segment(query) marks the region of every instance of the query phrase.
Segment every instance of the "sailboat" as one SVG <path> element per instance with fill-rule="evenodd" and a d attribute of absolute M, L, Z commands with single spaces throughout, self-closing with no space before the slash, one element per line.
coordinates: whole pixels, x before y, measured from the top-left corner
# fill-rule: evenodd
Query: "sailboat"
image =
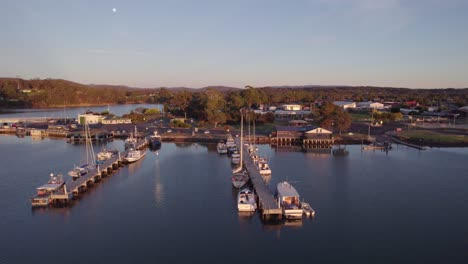
<path fill-rule="evenodd" d="M 90 130 L 89 131 L 89 126 L 87 122 L 85 122 L 84 129 L 85 127 L 86 158 L 86 162 L 79 166 L 75 165 L 73 169 L 68 172 L 68 176 L 69 175 L 75 178 L 82 176 L 88 173 L 88 171 L 96 167 L 96 159 L 92 144 Z"/>
<path fill-rule="evenodd" d="M 248 182 L 249 178 L 247 171 L 243 170 L 243 114 L 241 114 L 241 132 L 240 145 L 239 166 L 233 170 L 232 181 L 233 186 L 236 188 L 240 188 L 246 184 Z"/>

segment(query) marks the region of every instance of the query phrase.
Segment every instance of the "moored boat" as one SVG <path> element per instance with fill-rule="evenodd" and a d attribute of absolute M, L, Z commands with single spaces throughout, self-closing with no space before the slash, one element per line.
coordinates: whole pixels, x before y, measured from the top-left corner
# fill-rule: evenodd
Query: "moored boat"
<path fill-rule="evenodd" d="M 68 172 L 68 175 L 74 177 L 74 178 L 78 178 L 79 177 L 87 174 L 90 169 L 91 169 L 89 164 L 84 164 L 80 166 L 76 166 L 76 164 L 73 169 Z"/>
<path fill-rule="evenodd" d="M 302 220 L 303 210 L 300 206 L 300 198 L 298 193 L 296 189 L 288 182 L 284 181 L 277 184 L 277 197 L 279 205 L 282 209 L 284 217 L 289 220 Z"/>
<path fill-rule="evenodd" d="M 217 150 L 219 154 L 227 154 L 228 152 L 228 150 L 225 143 L 222 141 L 220 141 L 217 145 Z"/>
<path fill-rule="evenodd" d="M 239 153 L 236 152 L 232 154 L 231 160 L 232 164 L 236 165 L 240 164 L 241 157 Z"/>
<path fill-rule="evenodd" d="M 146 155 L 146 151 L 142 150 L 130 150 L 127 155 L 124 159 L 127 163 L 130 163 L 135 162 L 141 159 Z"/>
<path fill-rule="evenodd" d="M 97 154 L 97 160 L 100 161 L 105 161 L 111 158 L 112 156 L 117 154 L 119 152 L 116 150 L 107 150 L 105 149 L 103 150 Z"/>
<path fill-rule="evenodd" d="M 64 187 L 65 183 L 61 174 L 55 174 L 51 173 L 50 176 L 48 183 L 36 188 L 36 195 L 33 199 L 32 197 L 31 203 L 32 207 L 47 207 L 52 201 L 52 200 L 51 196 L 56 192 L 60 190 Z"/>
<path fill-rule="evenodd" d="M 255 195 L 251 189 L 249 188 L 244 188 L 239 191 L 237 199 L 237 203 L 238 211 L 241 212 L 254 212 L 257 208 L 256 200 L 255 199 Z"/>
<path fill-rule="evenodd" d="M 135 130 L 132 134 L 131 132 L 130 135 L 126 140 L 125 138 L 124 145 L 125 149 L 132 148 L 134 148 L 138 140 L 137 135 L 137 128 L 135 125 Z"/>
<path fill-rule="evenodd" d="M 149 137 L 149 139 L 150 147 L 154 149 L 158 149 L 160 148 L 162 143 L 161 142 L 161 137 L 156 130 L 152 133 L 154 134 Z"/>
<path fill-rule="evenodd" d="M 232 183 L 235 188 L 241 188 L 249 181 L 249 177 L 247 172 L 246 171 L 243 171 L 239 172 L 233 173 L 232 178 Z"/>
<path fill-rule="evenodd" d="M 301 202 L 300 204 L 304 214 L 308 217 L 314 217 L 315 215 L 315 210 L 311 207 L 309 203 L 305 202 Z"/>

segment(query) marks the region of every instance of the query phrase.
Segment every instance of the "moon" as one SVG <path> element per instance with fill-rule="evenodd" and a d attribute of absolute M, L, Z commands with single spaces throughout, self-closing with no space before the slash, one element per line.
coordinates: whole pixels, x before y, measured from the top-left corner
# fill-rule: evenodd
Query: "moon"
<path fill-rule="evenodd" d="M 112 8 L 112 12 L 114 13 L 118 10 L 116 8 Z"/>

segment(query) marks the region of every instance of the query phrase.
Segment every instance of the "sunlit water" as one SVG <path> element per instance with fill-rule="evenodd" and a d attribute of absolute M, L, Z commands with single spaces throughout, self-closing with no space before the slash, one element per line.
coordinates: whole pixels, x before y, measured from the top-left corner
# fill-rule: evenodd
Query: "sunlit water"
<path fill-rule="evenodd" d="M 75 164 L 84 160 L 84 145 L 67 144 L 64 140 L 21 138 L 0 135 L 0 213 L 0 262 L 11 263 L 25 262 L 66 263 L 70 260 L 78 260 L 82 263 L 127 263 L 139 260 L 147 262 L 198 263 L 206 260 L 215 263 L 261 262 L 278 263 L 290 258 L 304 262 L 362 262 L 382 263 L 435 261 L 445 263 L 460 261 L 468 256 L 468 171 L 468 149 L 434 149 L 422 151 L 399 146 L 388 153 L 377 151 L 361 151 L 359 146 L 347 146 L 351 153 L 343 158 L 330 155 L 276 150 L 264 145 L 258 150 L 269 159 L 273 173 L 268 184 L 273 192 L 278 181 L 289 180 L 302 196 L 317 212 L 316 219 L 275 225 L 265 225 L 257 213 L 251 216 L 239 215 L 236 210 L 236 193 L 230 181 L 230 159 L 215 152 L 216 145 L 164 143 L 158 152 L 148 152 L 144 159 L 121 169 L 94 186 L 69 208 L 31 210 L 29 198 L 34 194 L 36 187 L 46 182 L 50 172 L 66 172 Z M 113 141 L 106 147 L 123 149 L 123 141 Z M 104 145 L 94 145 L 98 152 Z"/>

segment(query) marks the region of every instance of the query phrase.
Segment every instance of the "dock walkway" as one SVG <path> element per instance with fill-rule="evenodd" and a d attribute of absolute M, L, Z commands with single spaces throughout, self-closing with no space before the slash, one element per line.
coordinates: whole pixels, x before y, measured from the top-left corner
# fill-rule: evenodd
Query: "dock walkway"
<path fill-rule="evenodd" d="M 69 200 L 75 197 L 77 197 L 82 193 L 87 190 L 88 187 L 99 181 L 104 177 L 111 174 L 113 170 L 117 170 L 119 166 L 123 166 L 123 161 L 126 156 L 130 150 L 126 150 L 121 152 L 107 160 L 103 163 L 98 165 L 93 169 L 89 171 L 83 176 L 79 177 L 75 180 L 69 179 L 65 182 L 65 193 L 55 193 L 51 195 L 52 200 L 54 200 L 53 203 L 60 201 L 65 204 L 68 204 Z M 135 149 L 140 149 L 146 147 L 148 143 L 145 139 L 138 141 L 135 145 Z"/>
<path fill-rule="evenodd" d="M 259 209 L 263 210 L 262 211 L 262 216 L 264 219 L 271 216 L 275 216 L 277 217 L 282 215 L 282 210 L 279 206 L 277 201 L 265 183 L 259 171 L 254 163 L 252 159 L 248 154 L 247 148 L 245 146 L 241 146 L 243 149 L 243 164 L 249 174 L 251 181 L 252 182 L 258 198 Z M 240 142 L 239 138 L 236 138 L 235 141 L 238 146 L 240 146 Z"/>

